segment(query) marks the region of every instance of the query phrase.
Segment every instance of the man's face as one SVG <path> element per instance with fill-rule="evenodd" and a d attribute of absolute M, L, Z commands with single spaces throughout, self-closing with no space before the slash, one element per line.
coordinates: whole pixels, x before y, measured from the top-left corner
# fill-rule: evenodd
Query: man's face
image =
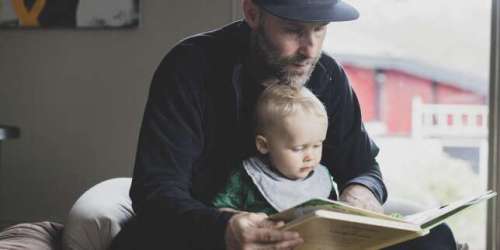
<path fill-rule="evenodd" d="M 328 23 L 324 22 L 313 22 L 309 23 L 286 20 L 261 11 L 259 24 L 252 37 L 254 50 L 265 68 L 265 72 L 271 75 L 265 77 L 274 77 L 279 80 L 298 85 L 304 85 L 307 81 L 312 73 L 316 64 L 319 59 L 323 42 L 325 37 Z"/>

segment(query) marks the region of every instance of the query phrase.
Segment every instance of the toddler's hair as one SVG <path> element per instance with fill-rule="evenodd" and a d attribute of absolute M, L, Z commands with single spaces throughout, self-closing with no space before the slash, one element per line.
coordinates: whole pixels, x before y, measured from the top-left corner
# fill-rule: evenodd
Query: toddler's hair
<path fill-rule="evenodd" d="M 307 87 L 286 84 L 272 83 L 262 92 L 257 101 L 256 110 L 256 133 L 258 134 L 265 135 L 266 130 L 280 124 L 283 120 L 285 118 L 300 111 L 317 115 L 326 126 L 328 123 L 328 118 L 326 110 L 324 106 L 321 102 Z"/>

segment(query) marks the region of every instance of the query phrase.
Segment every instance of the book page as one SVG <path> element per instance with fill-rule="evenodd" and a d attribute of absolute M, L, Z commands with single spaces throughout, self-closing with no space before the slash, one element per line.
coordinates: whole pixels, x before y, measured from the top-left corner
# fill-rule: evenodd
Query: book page
<path fill-rule="evenodd" d="M 475 196 L 471 198 L 467 198 L 436 208 L 428 210 L 418 213 L 404 217 L 403 220 L 414 224 L 419 225 L 423 228 L 428 228 L 436 225 L 440 222 L 449 217 L 461 211 L 482 201 L 487 200 L 497 195 L 496 193 L 490 190 L 482 194 Z"/>
<path fill-rule="evenodd" d="M 290 221 L 294 219 L 319 209 L 333 211 L 342 213 L 359 215 L 364 216 L 389 220 L 399 221 L 403 221 L 402 219 L 364 209 L 358 208 L 347 204 L 342 202 L 319 198 L 315 199 L 312 199 L 308 201 L 294 207 L 286 210 L 277 214 L 271 215 L 269 218 L 272 220 L 282 220 L 286 222 Z"/>

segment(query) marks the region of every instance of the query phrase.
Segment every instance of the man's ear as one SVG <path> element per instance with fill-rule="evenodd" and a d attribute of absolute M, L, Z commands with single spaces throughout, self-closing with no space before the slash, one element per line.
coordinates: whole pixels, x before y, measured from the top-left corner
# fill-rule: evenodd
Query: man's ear
<path fill-rule="evenodd" d="M 242 0 L 243 15 L 244 15 L 245 20 L 250 27 L 254 30 L 256 30 L 259 24 L 261 16 L 261 13 L 259 7 L 252 1 L 254 0 Z"/>
<path fill-rule="evenodd" d="M 256 138 L 256 147 L 258 151 L 262 154 L 267 154 L 269 151 L 268 143 L 266 138 L 265 137 L 261 135 L 257 135 Z"/>

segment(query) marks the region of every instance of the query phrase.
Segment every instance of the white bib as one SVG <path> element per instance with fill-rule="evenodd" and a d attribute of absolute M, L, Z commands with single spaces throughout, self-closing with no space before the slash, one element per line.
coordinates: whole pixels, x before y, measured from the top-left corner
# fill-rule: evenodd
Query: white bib
<path fill-rule="evenodd" d="M 243 167 L 263 196 L 273 208 L 280 212 L 313 198 L 328 198 L 333 188 L 331 177 L 326 167 L 322 165 L 316 166 L 309 176 L 300 180 L 291 180 L 276 173 L 258 157 L 251 157 L 243 162 Z"/>

